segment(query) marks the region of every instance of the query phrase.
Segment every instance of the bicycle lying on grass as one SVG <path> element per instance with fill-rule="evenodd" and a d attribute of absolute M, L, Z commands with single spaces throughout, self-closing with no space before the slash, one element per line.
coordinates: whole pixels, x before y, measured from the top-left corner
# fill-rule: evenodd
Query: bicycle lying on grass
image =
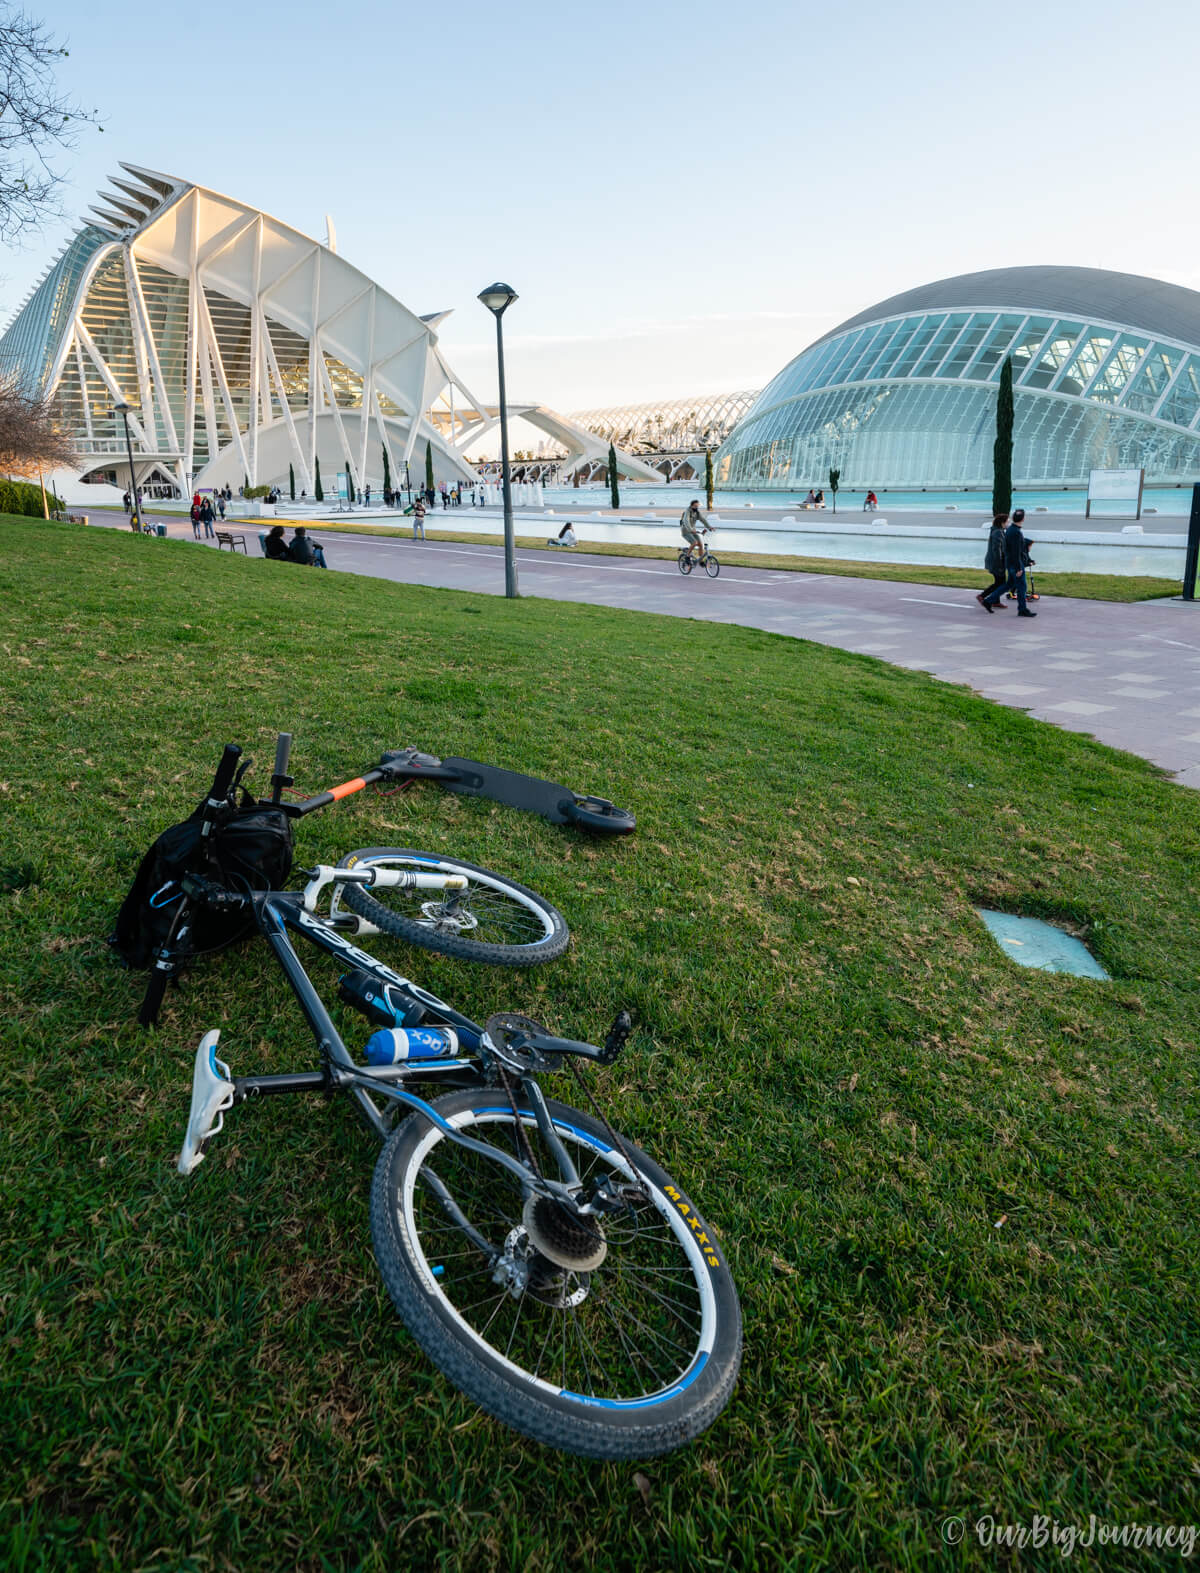
<path fill-rule="evenodd" d="M 628 1013 L 618 1013 L 602 1046 L 554 1036 L 523 1015 L 498 1013 L 481 1025 L 365 952 L 345 936 L 363 911 L 383 918 L 388 891 L 440 901 L 468 887 L 470 866 L 399 849 L 372 847 L 310 871 L 304 891 L 240 889 L 193 867 L 180 875 L 180 901 L 220 922 L 249 920 L 278 960 L 315 1042 L 314 1065 L 291 1073 L 235 1076 L 218 1054 L 219 1031 L 206 1033 L 196 1052 L 190 1115 L 177 1168 L 190 1175 L 232 1108 L 270 1096 L 315 1091 L 346 1093 L 382 1144 L 371 1191 L 370 1218 L 376 1260 L 394 1306 L 419 1345 L 456 1386 L 497 1419 L 541 1443 L 585 1456 L 614 1461 L 646 1457 L 681 1447 L 713 1423 L 730 1398 L 741 1358 L 741 1321 L 736 1289 L 715 1238 L 684 1192 L 658 1164 L 610 1126 L 588 1089 L 578 1063 L 615 1064 L 632 1034 Z M 375 1026 L 358 1064 L 300 962 L 293 934 L 346 964 L 338 996 Z M 209 827 L 228 809 L 238 755 L 228 748 L 200 816 Z M 569 1069 L 592 1113 L 546 1098 L 540 1077 Z M 281 738 L 274 781 L 286 780 L 287 740 Z M 506 884 L 543 910 L 555 910 L 511 881 Z"/>

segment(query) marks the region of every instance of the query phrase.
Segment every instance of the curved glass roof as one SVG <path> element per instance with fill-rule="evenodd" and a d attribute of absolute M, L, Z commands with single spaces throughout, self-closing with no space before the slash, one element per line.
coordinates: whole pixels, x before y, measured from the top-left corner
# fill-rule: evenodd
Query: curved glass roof
<path fill-rule="evenodd" d="M 109 243 L 113 237 L 88 224 L 76 234 L 55 260 L 15 314 L 0 340 L 0 375 L 14 376 L 23 391 L 32 396 L 40 396 L 44 391 L 54 360 L 70 322 L 77 289 L 90 260 L 101 246 Z"/>
<path fill-rule="evenodd" d="M 1014 473 L 1024 484 L 1085 482 L 1088 469 L 1113 465 L 1145 467 L 1155 480 L 1182 479 L 1200 472 L 1200 295 L 1163 285 L 1176 298 L 1170 320 L 1181 324 L 1185 305 L 1195 313 L 1196 337 L 1186 340 L 1077 310 L 1071 313 L 998 299 L 974 308 L 968 299 L 950 309 L 944 302 L 956 281 L 909 292 L 851 321 L 805 350 L 774 379 L 717 455 L 720 484 L 796 486 L 800 479 L 825 473 L 818 447 L 844 469 L 846 485 L 980 485 L 989 483 L 996 386 L 1004 359 L 1012 360 L 1015 402 Z M 1049 272 L 1121 280 L 1129 276 L 1096 274 L 1096 270 L 1026 269 L 968 276 L 980 291 L 1001 279 Z M 887 310 L 933 291 L 944 301 L 939 310 Z"/>

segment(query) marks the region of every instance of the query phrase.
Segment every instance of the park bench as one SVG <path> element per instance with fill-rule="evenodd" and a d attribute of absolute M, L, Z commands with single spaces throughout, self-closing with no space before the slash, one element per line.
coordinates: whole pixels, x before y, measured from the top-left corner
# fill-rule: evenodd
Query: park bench
<path fill-rule="evenodd" d="M 232 553 L 237 546 L 241 547 L 244 555 L 248 555 L 244 534 L 223 530 L 216 530 L 216 536 L 219 550 L 227 545 Z"/>

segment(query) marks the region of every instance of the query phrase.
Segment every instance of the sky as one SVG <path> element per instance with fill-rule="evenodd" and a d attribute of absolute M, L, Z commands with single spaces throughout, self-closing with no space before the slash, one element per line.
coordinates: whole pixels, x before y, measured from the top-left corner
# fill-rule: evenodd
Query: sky
<path fill-rule="evenodd" d="M 0 320 L 6 321 L 122 159 L 228 193 L 322 239 L 330 212 L 340 253 L 418 313 L 453 310 L 439 333 L 449 363 L 481 399 L 496 399 L 494 324 L 475 296 L 496 279 L 519 293 L 504 322 L 509 396 L 568 411 L 760 387 L 815 338 L 868 305 L 927 281 L 990 267 L 1058 262 L 1146 274 L 1200 289 L 1200 210 L 1195 183 L 1200 134 L 1200 7 L 1191 0 L 1036 0 L 984 7 L 940 0 L 715 4 L 708 0 L 611 0 L 605 8 L 527 0 L 508 5 L 314 4 L 211 0 L 187 7 L 128 0 L 117 10 L 86 0 L 28 0 L 71 52 L 58 71 L 61 88 L 100 116 L 60 158 L 66 218 L 0 258 Z"/>

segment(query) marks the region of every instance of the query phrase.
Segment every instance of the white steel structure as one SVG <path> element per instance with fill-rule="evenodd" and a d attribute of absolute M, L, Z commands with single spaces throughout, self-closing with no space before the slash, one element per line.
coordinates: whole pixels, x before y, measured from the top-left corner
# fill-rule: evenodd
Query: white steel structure
<path fill-rule="evenodd" d="M 426 443 L 431 447 L 436 481 L 471 480 L 456 409 L 481 410 L 482 402 L 453 375 L 438 349 L 435 318 L 420 318 L 331 249 L 272 217 L 216 192 L 129 164 L 22 306 L 0 342 L 0 373 L 15 374 L 28 391 L 49 396 L 60 420 L 73 437 L 85 476 L 129 484 L 123 432 L 113 407 L 128 403 L 137 483 L 169 481 L 187 496 L 198 486 L 288 484 L 291 465 L 297 491 L 314 495 L 318 459 L 330 491 L 337 471 L 349 469 L 355 485 L 382 484 L 384 451 L 393 485 L 400 485 L 408 462 L 414 482 L 424 484 Z M 451 411 L 449 422 L 431 417 L 434 405 Z"/>

